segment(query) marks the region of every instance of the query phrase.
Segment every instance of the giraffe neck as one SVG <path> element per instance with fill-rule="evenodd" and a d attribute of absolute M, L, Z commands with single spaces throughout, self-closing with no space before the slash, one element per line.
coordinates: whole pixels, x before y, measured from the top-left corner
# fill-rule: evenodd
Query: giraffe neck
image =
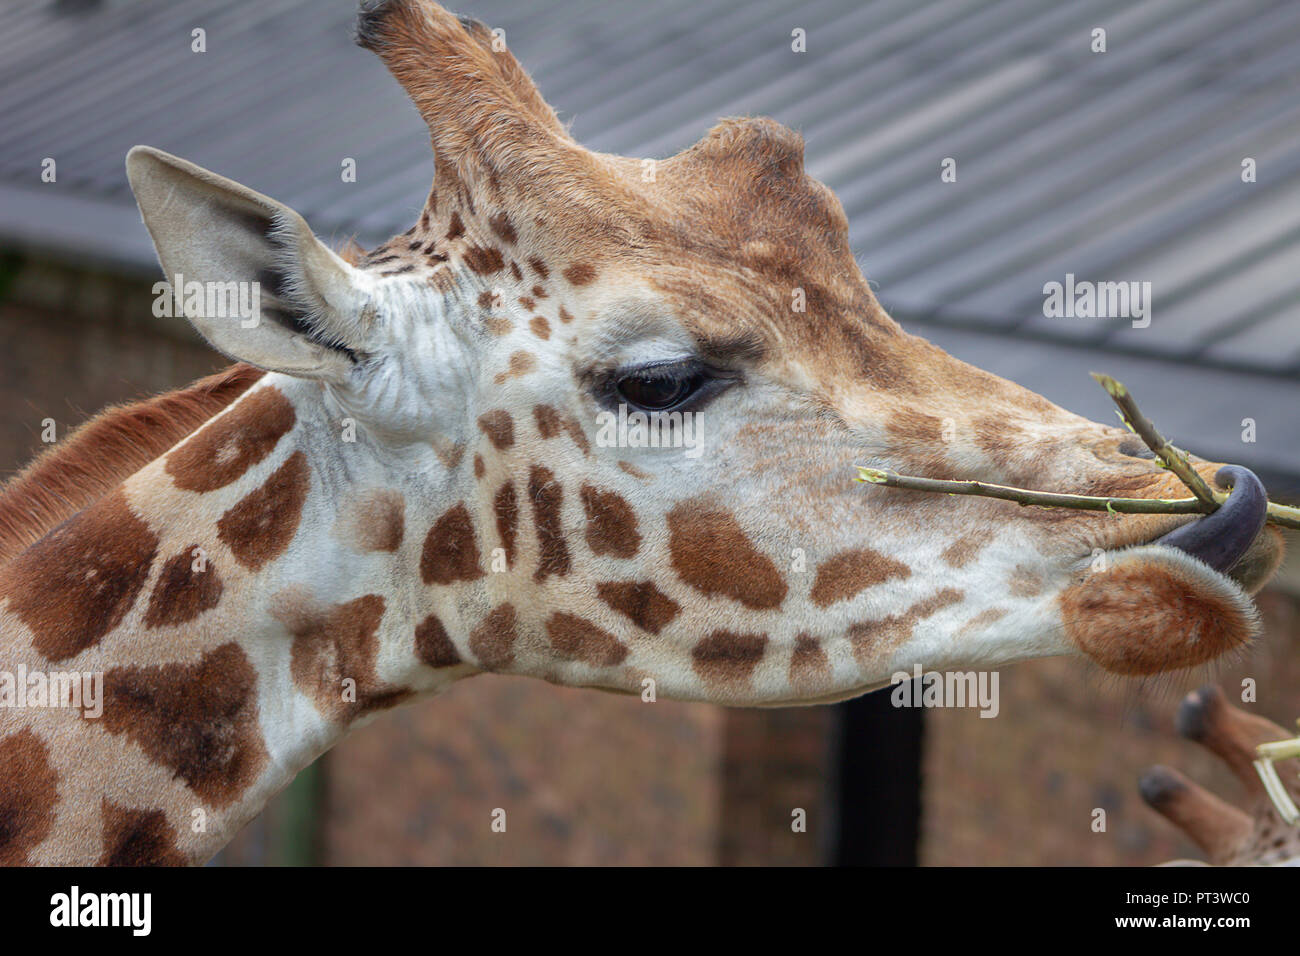
<path fill-rule="evenodd" d="M 312 384 L 269 374 L 223 413 L 0 568 L 0 671 L 45 675 L 84 675 L 85 706 L 0 706 L 0 863 L 204 862 L 303 768 L 336 742 L 357 721 L 416 694 L 434 691 L 465 672 L 443 631 L 416 627 L 432 609 L 407 568 L 420 564 L 420 534 L 407 535 L 405 496 L 387 485 L 347 423 Z M 449 471 L 432 448 L 411 450 L 405 465 L 430 476 L 429 498 L 437 502 L 439 475 Z"/>

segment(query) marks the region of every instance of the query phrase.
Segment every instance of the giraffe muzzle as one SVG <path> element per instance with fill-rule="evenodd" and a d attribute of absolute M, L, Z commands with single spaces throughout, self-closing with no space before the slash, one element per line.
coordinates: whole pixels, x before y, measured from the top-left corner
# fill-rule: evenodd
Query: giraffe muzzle
<path fill-rule="evenodd" d="M 1263 486 L 1253 473 L 1239 466 L 1223 466 L 1214 477 L 1219 486 L 1232 489 L 1225 502 L 1213 513 L 1193 519 L 1155 540 L 1112 552 L 1111 560 L 1091 571 L 1061 592 L 1060 605 L 1065 634 L 1081 650 L 1108 671 L 1129 676 L 1149 675 L 1200 665 L 1246 644 L 1260 632 L 1259 614 L 1249 596 L 1272 577 L 1283 554 L 1282 543 L 1276 529 L 1265 529 L 1267 500 Z"/>
<path fill-rule="evenodd" d="M 1227 464 L 1216 473 L 1215 480 L 1222 487 L 1232 489 L 1227 501 L 1212 513 L 1183 525 L 1153 542 L 1180 550 L 1202 561 L 1218 572 L 1228 575 L 1242 561 L 1264 528 L 1267 504 L 1267 494 L 1259 478 L 1247 468 Z"/>

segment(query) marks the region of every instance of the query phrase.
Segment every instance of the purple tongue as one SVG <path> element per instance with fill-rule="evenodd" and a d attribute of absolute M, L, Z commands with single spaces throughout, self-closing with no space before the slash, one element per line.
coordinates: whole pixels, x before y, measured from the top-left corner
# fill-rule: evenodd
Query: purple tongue
<path fill-rule="evenodd" d="M 1214 476 L 1218 486 L 1233 489 L 1227 500 L 1214 512 L 1182 526 L 1154 542 L 1179 549 L 1201 560 L 1223 574 L 1229 571 L 1248 549 L 1263 528 L 1266 516 L 1267 496 L 1263 485 L 1254 473 L 1242 466 L 1226 465 Z"/>

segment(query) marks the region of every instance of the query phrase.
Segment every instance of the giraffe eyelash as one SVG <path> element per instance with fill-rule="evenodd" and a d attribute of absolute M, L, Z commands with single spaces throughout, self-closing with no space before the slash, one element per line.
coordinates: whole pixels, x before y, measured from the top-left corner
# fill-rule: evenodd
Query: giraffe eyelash
<path fill-rule="evenodd" d="M 665 361 L 621 368 L 609 372 L 598 379 L 595 385 L 596 396 L 601 405 L 612 410 L 623 404 L 645 411 L 680 411 L 697 410 L 725 389 L 740 380 L 737 373 L 719 368 L 694 357 L 684 359 Z M 646 407 L 627 397 L 625 385 L 630 382 L 660 382 L 679 387 L 691 382 L 694 386 L 678 400 L 663 407 Z"/>

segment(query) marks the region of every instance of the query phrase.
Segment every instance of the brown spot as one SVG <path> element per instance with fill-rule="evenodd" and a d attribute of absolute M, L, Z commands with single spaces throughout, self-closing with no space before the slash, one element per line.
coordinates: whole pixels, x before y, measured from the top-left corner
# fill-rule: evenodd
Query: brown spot
<path fill-rule="evenodd" d="M 1016 597 L 1031 597 L 1043 592 L 1043 580 L 1040 574 L 1031 568 L 1024 565 L 1018 565 L 1014 570 L 1010 578 L 1008 587 L 1011 594 Z"/>
<path fill-rule="evenodd" d="M 483 309 L 490 310 L 494 308 L 497 302 L 498 294 L 492 290 L 485 290 L 479 294 L 477 301 L 478 305 Z"/>
<path fill-rule="evenodd" d="M 611 582 L 597 583 L 597 594 L 603 602 L 617 612 L 629 618 L 639 627 L 653 634 L 658 634 L 680 611 L 679 605 L 657 588 L 653 581 L 635 582 Z"/>
<path fill-rule="evenodd" d="M 495 608 L 471 633 L 469 644 L 471 650 L 486 670 L 498 670 L 509 666 L 514 660 L 513 648 L 517 638 L 516 611 L 512 604 L 506 603 Z"/>
<path fill-rule="evenodd" d="M 533 411 L 536 424 L 541 438 L 548 439 L 555 437 L 560 432 L 562 427 L 559 413 L 551 406 L 543 404 L 534 406 Z"/>
<path fill-rule="evenodd" d="M 698 642 L 692 651 L 693 667 L 697 675 L 710 687 L 734 687 L 748 682 L 753 671 L 763 656 L 768 639 L 765 634 L 744 634 L 719 630 L 712 633 Z"/>
<path fill-rule="evenodd" d="M 533 410 L 535 419 L 540 436 L 544 439 L 550 439 L 559 434 L 561 430 L 565 431 L 584 454 L 589 454 L 590 446 L 586 436 L 578 422 L 571 416 L 562 416 L 554 407 L 547 405 L 536 405 Z"/>
<path fill-rule="evenodd" d="M 223 589 L 221 580 L 211 560 L 204 555 L 201 563 L 195 552 L 200 550 L 198 545 L 192 545 L 167 561 L 164 565 L 152 592 L 144 618 L 145 627 L 172 626 L 190 621 L 218 605 Z"/>
<path fill-rule="evenodd" d="M 587 543 L 594 554 L 627 559 L 635 556 L 639 548 L 641 537 L 638 531 L 635 513 L 629 504 L 615 492 L 601 490 L 585 484 L 581 487 L 580 494 L 587 521 L 585 535 Z"/>
<path fill-rule="evenodd" d="M 458 466 L 464 455 L 465 449 L 464 443 L 446 443 L 435 439 L 431 444 L 440 461 L 447 470 L 453 470 Z"/>
<path fill-rule="evenodd" d="M 567 324 L 573 321 L 573 317 L 564 306 L 560 306 L 558 311 L 559 317 L 562 323 Z"/>
<path fill-rule="evenodd" d="M 1010 467 L 1027 447 L 1032 445 L 1023 431 L 1000 417 L 989 417 L 977 421 L 974 426 L 976 444 L 984 450 L 993 461 L 1004 467 Z"/>
<path fill-rule="evenodd" d="M 189 861 L 177 847 L 175 830 L 168 824 L 165 812 L 160 809 L 145 810 L 122 807 L 105 797 L 100 801 L 104 850 L 96 865 L 105 867 L 126 866 L 185 866 Z"/>
<path fill-rule="evenodd" d="M 458 665 L 463 661 L 438 617 L 430 613 L 415 629 L 415 643 L 417 656 L 426 664 L 434 668 L 444 668 Z"/>
<path fill-rule="evenodd" d="M 958 636 L 983 629 L 1006 616 L 1008 610 L 999 608 L 991 608 L 976 615 L 955 632 Z"/>
<path fill-rule="evenodd" d="M 483 576 L 479 563 L 479 556 L 472 519 L 465 503 L 458 503 L 443 514 L 435 523 L 429 532 L 424 543 L 420 565 L 421 577 L 425 584 L 449 584 L 461 580 L 473 580 Z"/>
<path fill-rule="evenodd" d="M 119 625 L 132 606 L 149 575 L 159 541 L 147 525 L 134 514 L 121 488 L 64 522 L 0 568 L 0 597 L 8 596 L 10 610 L 33 631 L 35 648 L 51 662 L 66 659 L 93 645 Z"/>
<path fill-rule="evenodd" d="M 819 641 L 805 633 L 797 636 L 791 658 L 788 677 L 791 685 L 802 693 L 825 688 L 831 678 L 831 670 L 827 656 Z"/>
<path fill-rule="evenodd" d="M 504 268 L 504 260 L 500 251 L 493 247 L 471 246 L 464 251 L 464 262 L 474 272 L 480 275 L 490 275 L 500 271 Z"/>
<path fill-rule="evenodd" d="M 528 263 L 531 269 L 539 276 L 543 279 L 549 278 L 549 270 L 542 260 L 535 257 L 528 259 Z"/>
<path fill-rule="evenodd" d="M 517 263 L 512 260 L 509 266 L 512 277 L 516 282 L 522 281 L 523 277 L 522 272 Z"/>
<path fill-rule="evenodd" d="M 535 465 L 530 468 L 528 496 L 531 501 L 539 548 L 539 562 L 534 577 L 540 583 L 552 575 L 563 577 L 568 574 L 570 567 L 570 558 L 562 527 L 562 513 L 563 491 L 550 469 Z"/>
<path fill-rule="evenodd" d="M 518 519 L 518 508 L 517 497 L 513 483 L 508 481 L 497 490 L 493 503 L 497 528 L 505 553 L 507 567 L 513 567 L 514 563 L 516 538 Z"/>
<path fill-rule="evenodd" d="M 449 269 L 440 267 L 430 274 L 426 280 L 427 284 L 438 290 L 440 293 L 448 294 L 456 290 L 458 286 L 457 281 Z"/>
<path fill-rule="evenodd" d="M 508 371 L 497 374 L 494 378 L 495 383 L 499 385 L 514 377 L 519 377 L 532 371 L 536 366 L 536 360 L 532 354 L 518 349 L 509 356 Z"/>
<path fill-rule="evenodd" d="M 563 425 L 570 438 L 584 455 L 588 455 L 590 451 L 590 446 L 586 436 L 580 424 L 571 416 L 565 416 L 563 419 Z"/>
<path fill-rule="evenodd" d="M 639 480 L 645 481 L 651 479 L 652 475 L 637 467 L 629 462 L 621 460 L 617 463 L 620 469 L 631 476 Z"/>
<path fill-rule="evenodd" d="M 374 552 L 395 553 L 404 539 L 405 517 L 405 499 L 401 493 L 391 489 L 372 489 L 362 493 L 340 518 L 336 526 L 336 534 L 361 553 Z"/>
<path fill-rule="evenodd" d="M 534 299 L 526 296 L 520 296 L 517 301 L 527 311 L 533 311 L 536 307 L 536 303 Z"/>
<path fill-rule="evenodd" d="M 20 866 L 29 864 L 28 854 L 45 840 L 52 831 L 58 800 L 58 775 L 50 761 L 48 747 L 34 731 L 24 729 L 0 739 L 0 866 Z"/>
<path fill-rule="evenodd" d="M 545 290 L 541 285 L 534 285 L 531 290 L 533 296 L 539 299 L 544 299 L 549 297 Z"/>
<path fill-rule="evenodd" d="M 596 276 L 596 270 L 588 264 L 575 264 L 565 269 L 562 274 L 571 284 L 579 286 L 588 284 L 594 280 Z"/>
<path fill-rule="evenodd" d="M 445 237 L 448 240 L 454 240 L 459 238 L 464 235 L 464 225 L 458 212 L 452 211 L 449 221 L 449 227 Z"/>
<path fill-rule="evenodd" d="M 517 233 L 508 215 L 503 211 L 488 218 L 489 227 L 496 236 L 506 243 L 512 245 L 517 241 Z"/>
<path fill-rule="evenodd" d="M 870 548 L 863 548 L 838 553 L 825 561 L 818 568 L 816 577 L 810 596 L 814 604 L 821 608 L 825 608 L 836 602 L 851 598 L 867 588 L 895 578 L 910 577 L 911 571 L 909 567 Z"/>
<path fill-rule="evenodd" d="M 500 451 L 510 447 L 514 442 L 513 422 L 511 416 L 505 410 L 494 410 L 481 415 L 478 419 L 478 426 L 489 439 L 494 447 Z"/>
<path fill-rule="evenodd" d="M 595 666 L 612 666 L 622 663 L 628 653 L 628 648 L 609 633 L 582 618 L 562 612 L 554 614 L 548 621 L 546 627 L 552 648 L 564 659 L 580 661 Z"/>
<path fill-rule="evenodd" d="M 771 609 L 781 606 L 788 589 L 776 566 L 768 557 L 756 549 L 732 514 L 692 502 L 676 505 L 667 515 L 673 568 L 685 582 L 706 595 L 720 594 L 753 609 Z"/>
<path fill-rule="evenodd" d="M 173 479 L 176 486 L 184 490 L 204 493 L 226 486 L 239 478 L 251 467 L 265 458 L 296 423 L 296 414 L 292 405 L 277 387 L 269 386 L 255 390 L 166 456 L 164 469 Z"/>
<path fill-rule="evenodd" d="M 309 469 L 303 452 L 297 450 L 259 487 L 226 512 L 217 524 L 219 538 L 229 547 L 239 563 L 252 570 L 257 570 L 281 555 L 287 548 L 296 532 L 309 488 Z"/>
<path fill-rule="evenodd" d="M 258 720 L 256 673 L 243 650 L 233 641 L 217 647 L 194 664 L 179 663 L 148 667 L 132 666 L 115 668 L 104 674 L 104 712 L 98 723 L 110 733 L 124 735 L 156 762 L 172 770 L 204 803 L 221 808 L 234 802 L 260 775 L 268 760 Z"/>
<path fill-rule="evenodd" d="M 530 321 L 529 325 L 532 332 L 538 337 L 544 340 L 549 339 L 550 335 L 550 324 L 543 316 L 534 316 Z"/>
<path fill-rule="evenodd" d="M 480 454 L 475 454 L 473 461 L 473 467 L 476 478 L 481 479 L 485 476 L 486 468 L 484 460 Z"/>
<path fill-rule="evenodd" d="M 909 638 L 917 622 L 952 604 L 958 603 L 964 599 L 964 592 L 948 587 L 916 603 L 901 615 L 892 615 L 879 620 L 854 624 L 849 630 L 849 637 L 857 660 L 864 666 L 882 658 Z"/>
<path fill-rule="evenodd" d="M 377 594 L 368 594 L 343 604 L 330 606 L 316 603 L 308 594 L 298 590 L 277 593 L 271 612 L 291 634 L 290 672 L 296 686 L 313 701 L 320 713 L 329 720 L 350 722 L 372 711 L 395 706 L 411 694 L 379 680 L 376 668 L 379 646 L 378 630 L 385 612 L 385 600 Z"/>
<path fill-rule="evenodd" d="M 960 536 L 940 554 L 941 559 L 951 567 L 962 568 L 975 557 L 988 541 L 987 537 L 978 537 L 972 534 Z"/>
<path fill-rule="evenodd" d="M 892 415 L 886 422 L 886 430 L 892 436 L 910 444 L 933 446 L 941 444 L 943 439 L 943 420 L 934 416 L 912 410 L 906 410 Z"/>
<path fill-rule="evenodd" d="M 509 334 L 513 329 L 513 325 L 510 319 L 503 316 L 501 317 L 489 317 L 485 322 L 485 326 L 488 332 L 495 336 L 503 336 Z M 507 376 L 503 374 L 496 377 L 503 382 Z"/>

